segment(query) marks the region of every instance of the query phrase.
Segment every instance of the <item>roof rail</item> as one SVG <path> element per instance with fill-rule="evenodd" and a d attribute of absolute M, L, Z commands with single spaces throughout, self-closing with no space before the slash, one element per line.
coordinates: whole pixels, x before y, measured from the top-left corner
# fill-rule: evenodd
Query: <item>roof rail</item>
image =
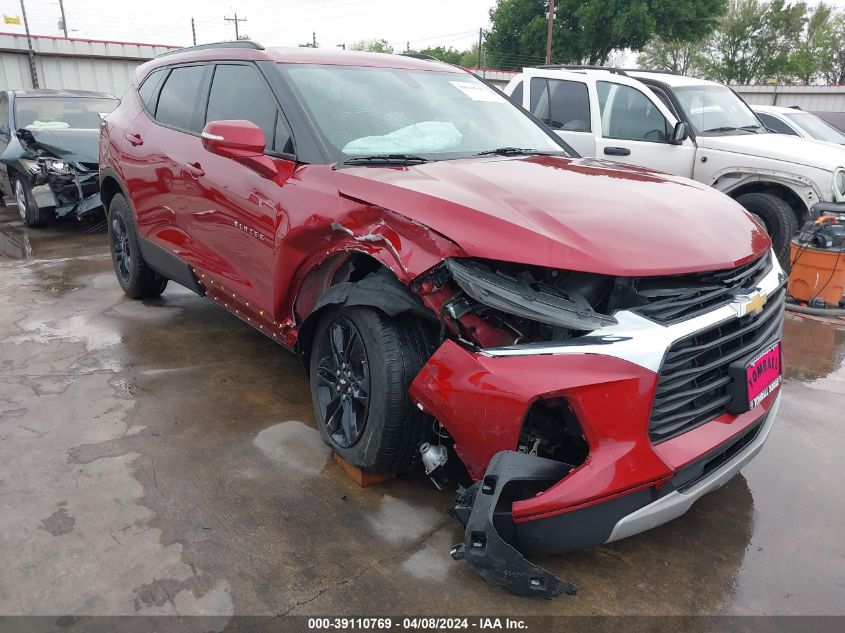
<path fill-rule="evenodd" d="M 402 56 L 423 60 L 441 62 L 444 61 L 440 59 L 431 55 L 419 53 L 401 53 Z M 446 61 L 442 63 L 447 63 Z"/>
<path fill-rule="evenodd" d="M 548 65 L 542 65 L 534 66 L 534 68 L 545 69 L 577 70 L 600 70 L 622 75 L 626 75 L 626 70 L 613 67 L 593 65 L 554 64 L 550 64 Z"/>
<path fill-rule="evenodd" d="M 226 41 L 195 45 L 164 52 L 155 57 L 158 58 L 188 51 L 192 51 L 214 49 L 226 49 L 230 48 L 237 49 L 246 49 L 265 50 L 265 47 L 259 43 L 251 40 L 237 40 L 235 41 Z"/>
<path fill-rule="evenodd" d="M 630 72 L 643 72 L 677 75 L 674 71 L 664 69 L 660 70 L 643 68 L 621 68 L 608 66 L 588 65 L 560 64 L 552 64 L 550 65 L 543 65 L 535 66 L 535 68 L 548 69 L 583 70 L 601 70 L 625 76 Z"/>

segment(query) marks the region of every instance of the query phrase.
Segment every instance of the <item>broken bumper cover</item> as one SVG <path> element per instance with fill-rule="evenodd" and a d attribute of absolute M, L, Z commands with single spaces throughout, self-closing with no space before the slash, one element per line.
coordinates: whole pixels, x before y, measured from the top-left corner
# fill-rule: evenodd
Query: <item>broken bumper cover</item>
<path fill-rule="evenodd" d="M 506 512 L 496 511 L 501 495 L 508 484 L 521 481 L 556 481 L 565 477 L 572 468 L 563 463 L 512 451 L 502 451 L 494 456 L 483 479 L 469 489 L 460 491 L 452 514 L 465 525 L 465 542 L 452 548 L 452 558 L 465 561 L 485 580 L 518 595 L 551 599 L 563 593 L 576 594 L 576 587 L 528 561 L 523 554 L 550 554 L 622 539 L 661 525 L 682 515 L 702 496 L 721 487 L 737 474 L 761 449 L 773 426 L 782 396 L 778 393 L 770 409 L 746 431 L 676 472 L 670 480 L 662 485 L 604 499 L 578 510 L 522 523 L 514 523 Z"/>

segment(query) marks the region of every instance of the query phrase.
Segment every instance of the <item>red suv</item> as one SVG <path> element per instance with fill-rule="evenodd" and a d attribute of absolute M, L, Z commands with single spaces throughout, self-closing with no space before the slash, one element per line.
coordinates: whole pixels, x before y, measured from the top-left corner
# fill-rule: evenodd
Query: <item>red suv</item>
<path fill-rule="evenodd" d="M 100 175 L 117 278 L 128 296 L 139 299 L 157 296 L 171 280 L 207 297 L 301 357 L 310 377 L 316 420 L 323 438 L 343 459 L 367 471 L 406 472 L 420 461 L 438 484 L 467 475 L 453 512 L 466 526 L 466 541 L 452 550 L 485 578 L 520 594 L 548 596 L 575 589 L 521 556 L 570 550 L 629 536 L 679 516 L 701 495 L 723 484 L 759 451 L 773 425 L 778 404 L 785 275 L 771 253 L 768 235 L 734 201 L 710 188 L 685 179 L 609 162 L 581 159 L 549 129 L 473 74 L 429 59 L 317 49 L 265 49 L 251 41 L 194 47 L 160 56 L 138 68 L 132 86 L 101 128 Z"/>

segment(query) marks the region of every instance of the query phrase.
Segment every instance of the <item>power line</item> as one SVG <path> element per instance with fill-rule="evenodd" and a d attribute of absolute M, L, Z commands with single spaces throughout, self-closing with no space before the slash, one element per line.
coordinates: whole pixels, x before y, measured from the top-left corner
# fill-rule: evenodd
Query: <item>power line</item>
<path fill-rule="evenodd" d="M 240 40 L 239 31 L 239 22 L 246 22 L 248 18 L 238 18 L 237 12 L 234 12 L 234 18 L 231 18 L 224 16 L 224 21 L 234 23 L 235 35 L 235 40 Z"/>

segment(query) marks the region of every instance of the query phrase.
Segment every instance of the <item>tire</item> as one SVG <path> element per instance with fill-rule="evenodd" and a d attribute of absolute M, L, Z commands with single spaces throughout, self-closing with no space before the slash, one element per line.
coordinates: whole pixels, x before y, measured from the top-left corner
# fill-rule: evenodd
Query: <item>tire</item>
<path fill-rule="evenodd" d="M 372 307 L 331 307 L 322 314 L 315 329 L 310 360 L 310 381 L 315 414 L 322 439 L 346 461 L 366 471 L 381 473 L 409 472 L 417 462 L 419 446 L 431 429 L 431 419 L 411 403 L 406 390 L 434 351 L 431 337 L 420 320 L 409 317 L 390 318 Z M 351 433 L 344 422 L 344 415 L 354 415 L 355 433 Z M 343 345 L 332 345 L 332 336 Z M 338 357 L 336 350 L 348 349 Z"/>
<path fill-rule="evenodd" d="M 23 177 L 14 177 L 12 184 L 13 190 L 22 220 L 27 227 L 35 228 L 45 225 L 49 219 L 53 216 L 55 207 L 51 207 L 39 208 L 34 197 L 30 183 Z"/>
<path fill-rule="evenodd" d="M 774 252 L 784 269 L 789 269 L 790 257 L 790 241 L 792 237 L 798 230 L 798 219 L 793 209 L 786 201 L 772 194 L 760 193 L 750 193 L 739 196 L 736 200 L 748 211 L 761 220 L 772 240 Z"/>
<path fill-rule="evenodd" d="M 132 212 L 123 194 L 117 194 L 112 198 L 108 211 L 108 231 L 114 269 L 120 285 L 125 294 L 134 299 L 141 299 L 159 297 L 166 287 L 168 280 L 152 270 L 143 259 Z"/>

